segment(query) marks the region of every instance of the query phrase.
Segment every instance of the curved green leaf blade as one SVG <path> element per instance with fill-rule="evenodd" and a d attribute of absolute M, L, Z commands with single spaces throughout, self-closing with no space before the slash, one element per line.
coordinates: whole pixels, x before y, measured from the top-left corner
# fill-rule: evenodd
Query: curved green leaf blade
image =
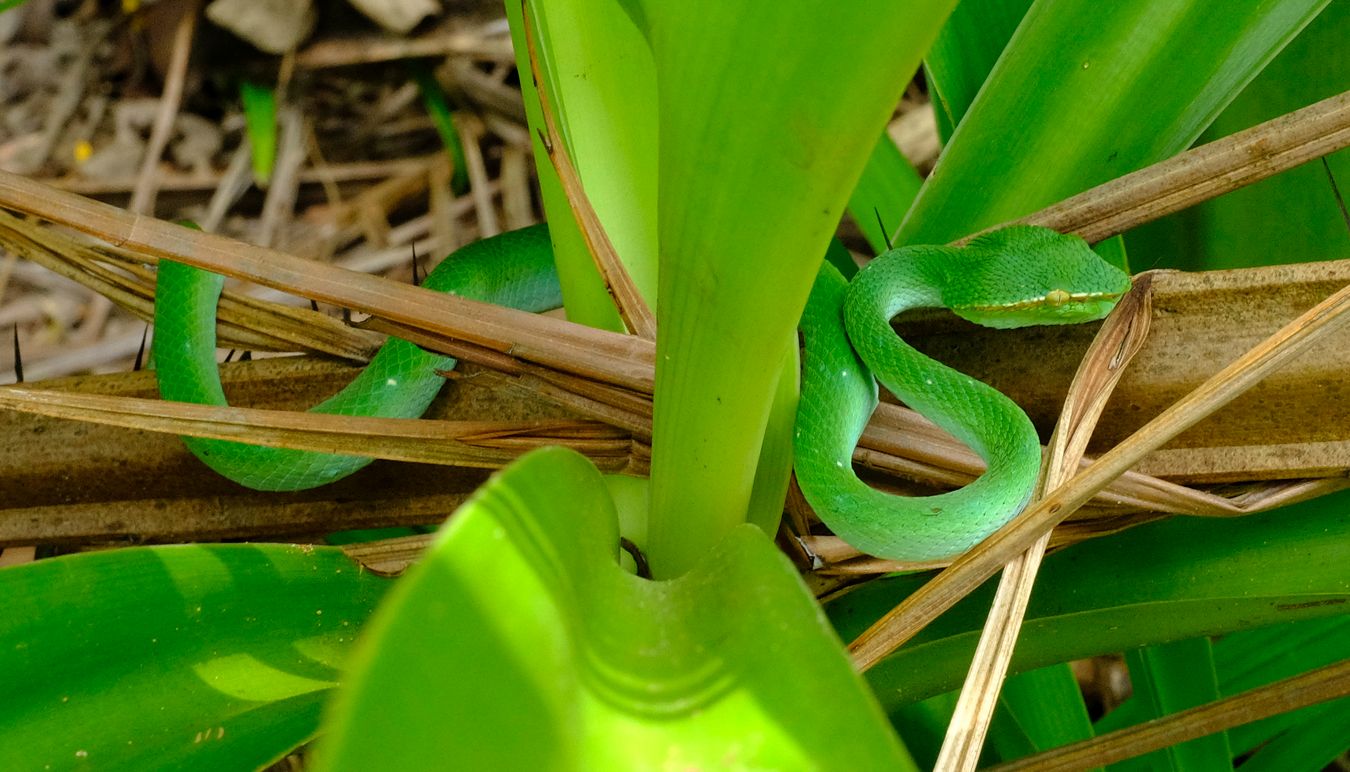
<path fill-rule="evenodd" d="M 101 768 L 194 769 L 259 767 L 283 755 L 314 734 L 323 700 L 338 681 L 339 668 L 358 630 L 389 583 L 364 572 L 338 549 L 289 546 L 216 545 L 139 548 L 63 557 L 0 571 L 0 672 L 4 673 L 0 711 L 0 769 L 66 768 L 83 763 Z"/>
<path fill-rule="evenodd" d="M 1211 642 L 1206 636 L 1154 645 L 1126 652 L 1126 659 L 1135 696 L 1148 706 L 1148 719 L 1159 718 L 1221 699 Z M 1220 731 L 1115 765 L 1114 769 L 1231 770 L 1232 755 L 1225 732 Z"/>
<path fill-rule="evenodd" d="M 460 196 L 468 190 L 469 183 L 466 160 L 461 138 L 455 124 L 448 98 L 430 68 L 424 62 L 409 62 L 408 69 L 418 88 L 424 108 L 436 129 L 445 150 L 450 157 L 453 165 L 451 181 L 451 191 Z"/>
<path fill-rule="evenodd" d="M 1021 673 L 1008 679 L 1000 691 L 998 709 L 991 725 L 987 744 L 998 753 L 1001 760 L 1007 761 L 1093 737 L 1093 728 L 1076 679 L 1068 664 L 1060 664 Z"/>
<path fill-rule="evenodd" d="M 618 567 L 616 516 L 601 476 L 587 460 L 571 451 L 555 448 L 533 452 L 498 475 L 452 518 L 426 556 L 400 582 L 366 633 L 318 754 L 323 769 L 415 769 L 452 764 L 463 769 L 797 768 L 826 765 L 871 769 L 912 769 L 793 568 L 758 529 L 747 524 L 733 530 L 698 566 L 679 579 L 661 583 L 639 579 Z"/>
<path fill-rule="evenodd" d="M 648 44 L 634 22 L 610 0 L 569 0 L 565 3 L 531 2 L 530 14 L 543 88 L 587 196 L 622 262 L 649 305 L 655 306 L 657 265 L 656 214 L 657 166 L 655 81 Z M 506 4 L 544 207 L 547 214 L 568 316 L 572 321 L 618 331 L 624 327 L 579 230 L 566 195 L 540 137 L 545 130 L 540 98 L 532 78 L 521 0 L 508 0 Z"/>
<path fill-rule="evenodd" d="M 1325 6 L 1327 0 L 1231 0 L 1219 14 L 1209 0 L 1142 0 L 1124 3 L 1102 3 L 1095 0 L 1039 0 L 1031 7 L 947 146 L 902 227 L 897 243 L 943 243 L 1028 213 L 1185 149 L 1267 62 Z"/>
<path fill-rule="evenodd" d="M 1153 644 L 1338 614 L 1350 603 L 1350 573 L 1343 558 L 1350 531 L 1350 491 L 1271 512 L 1234 519 L 1175 518 L 1082 544 L 1048 556 L 1041 571 L 1010 668 L 1013 673 L 1068 660 Z M 867 678 L 887 709 L 956 688 L 965 673 L 992 596 L 992 581 L 937 620 L 906 646 L 867 672 Z M 928 578 L 914 575 L 875 582 L 829 603 L 825 609 L 845 640 L 854 637 Z"/>
<path fill-rule="evenodd" d="M 679 3 L 633 2 L 625 5 L 649 38 L 658 84 L 660 272 L 652 469 L 651 561 L 657 578 L 679 576 L 746 518 L 758 457 L 781 364 L 796 341 L 794 330 L 825 249 L 887 117 L 954 0 L 836 2 L 821 0 L 776 4 L 699 0 Z"/>

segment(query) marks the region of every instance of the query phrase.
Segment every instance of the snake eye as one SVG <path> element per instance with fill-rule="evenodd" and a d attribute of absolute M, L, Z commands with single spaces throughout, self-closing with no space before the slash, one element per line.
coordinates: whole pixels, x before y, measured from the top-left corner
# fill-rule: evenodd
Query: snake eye
<path fill-rule="evenodd" d="M 1066 291 L 1061 289 L 1053 289 L 1046 293 L 1045 298 L 1045 302 L 1052 307 L 1060 307 L 1067 303 L 1071 298 L 1070 294 Z"/>

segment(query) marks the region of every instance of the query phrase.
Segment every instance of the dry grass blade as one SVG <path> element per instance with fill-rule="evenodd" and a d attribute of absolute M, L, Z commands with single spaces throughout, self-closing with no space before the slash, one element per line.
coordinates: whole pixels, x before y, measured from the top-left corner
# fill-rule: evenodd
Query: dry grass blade
<path fill-rule="evenodd" d="M 522 2 L 525 36 L 531 72 L 544 121 L 546 134 L 541 140 L 555 169 L 585 241 L 607 290 L 612 298 L 627 329 L 637 336 L 654 341 L 656 337 L 656 321 L 654 315 L 623 264 L 584 191 L 580 178 L 562 141 L 546 91 L 541 84 L 539 64 L 527 2 Z"/>
<path fill-rule="evenodd" d="M 1345 696 L 1350 693 L 1350 660 L 1345 660 L 1318 669 L 1201 706 L 1002 765 L 990 768 L 990 772 L 1010 772 L 1028 770 L 1040 772 L 1063 772 L 1093 768 L 1131 758 L 1193 739 L 1272 716 Z"/>
<path fill-rule="evenodd" d="M 470 344 L 464 357 L 472 362 L 479 351 L 505 354 L 567 372 L 648 392 L 652 389 L 654 349 L 652 342 L 633 336 L 596 330 L 561 320 L 386 281 L 381 278 L 301 259 L 281 252 L 131 214 L 112 206 L 64 193 L 15 175 L 0 172 L 0 204 L 78 229 L 122 247 L 157 257 L 168 258 L 231 277 L 242 279 L 312 299 L 363 312 L 425 331 L 423 340 L 454 341 Z"/>
<path fill-rule="evenodd" d="M 654 345 L 642 337 L 603 332 L 562 321 L 385 282 L 377 278 L 311 262 L 271 250 L 137 216 L 108 205 L 84 199 L 16 175 L 0 172 L 0 205 L 66 225 L 145 255 L 164 257 L 301 296 L 365 312 L 403 326 L 421 330 L 424 345 L 477 362 L 484 353 L 504 354 L 572 374 L 650 394 L 653 382 Z M 1281 171 L 1300 157 L 1287 151 L 1287 143 L 1306 133 L 1324 138 L 1317 146 L 1325 152 L 1350 144 L 1350 110 L 1343 109 L 1348 97 L 1342 94 L 1336 110 L 1307 108 L 1243 132 L 1245 147 L 1262 149 L 1262 155 L 1242 162 L 1225 155 L 1232 168 L 1224 179 L 1240 179 L 1245 184 Z M 1106 185 L 1071 199 L 1083 203 L 1055 218 L 1054 226 L 1064 231 L 1088 232 L 1107 216 L 1135 207 L 1131 196 L 1114 196 L 1105 204 L 1093 203 L 1111 192 Z M 1129 176 L 1136 188 L 1151 186 L 1150 198 L 1185 192 L 1214 196 L 1233 188 L 1235 184 L 1196 187 L 1191 180 L 1168 173 L 1183 161 L 1169 160 Z M 1034 214 L 1028 221 L 1045 222 L 1049 219 Z M 461 351 L 449 351 L 457 343 Z"/>
<path fill-rule="evenodd" d="M 1324 335 L 1346 321 L 1350 305 L 1349 285 L 1294 320 L 1195 389 L 1083 471 L 989 537 L 980 551 L 968 553 L 882 618 L 849 645 L 857 666 L 866 669 L 910 639 L 914 634 L 969 593 L 1146 455 L 1223 406 Z"/>
<path fill-rule="evenodd" d="M 1062 232 L 1074 232 L 1093 243 L 1247 185 L 1283 171 L 1350 146 L 1350 92 L 1345 92 L 1233 135 L 1220 139 L 1094 188 L 1024 218 L 1018 222 L 1046 226 Z"/>
<path fill-rule="evenodd" d="M 164 433 L 204 437 L 276 447 L 464 467 L 501 468 L 528 450 L 545 445 L 566 445 L 590 456 L 603 469 L 614 471 L 627 466 L 628 438 L 607 427 L 575 421 L 512 422 L 455 422 L 343 416 L 248 408 L 206 406 L 129 397 L 117 397 L 8 387 L 0 390 L 0 406 L 55 417 Z"/>
<path fill-rule="evenodd" d="M 935 769 L 972 771 L 976 768 L 1001 687 L 1007 672 L 1038 571 L 1052 533 L 1048 530 L 1023 553 L 1006 564 L 972 662 L 939 753 Z M 1098 334 L 1077 372 L 1051 440 L 1036 498 L 1066 482 L 1079 467 L 1093 429 L 1129 361 L 1144 345 L 1151 316 L 1151 276 L 1145 274 L 1136 282 L 1133 290 L 1119 303 Z"/>
<path fill-rule="evenodd" d="M 96 291 L 147 322 L 153 322 L 155 275 L 136 258 L 90 247 L 53 229 L 45 228 L 0 211 L 0 246 L 50 270 Z M 307 309 L 293 308 L 252 298 L 231 290 L 224 293 L 218 308 L 219 340 L 223 346 L 258 351 L 288 351 L 305 350 L 361 361 L 368 360 L 381 342 L 379 336 L 348 327 L 335 319 Z"/>

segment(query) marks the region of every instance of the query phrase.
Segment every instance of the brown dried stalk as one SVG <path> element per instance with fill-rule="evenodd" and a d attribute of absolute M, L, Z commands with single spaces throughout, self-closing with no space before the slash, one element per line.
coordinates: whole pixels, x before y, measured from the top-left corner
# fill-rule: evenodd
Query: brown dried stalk
<path fill-rule="evenodd" d="M 935 769 L 971 772 L 976 768 L 1001 687 L 1006 676 L 1041 561 L 1052 534 L 1047 530 L 1021 555 L 1006 563 L 974 656 L 939 753 Z M 1145 274 L 1137 279 L 1132 292 L 1122 299 L 1102 327 L 1074 377 L 1052 438 L 1035 500 L 1066 482 L 1079 467 L 1094 427 L 1129 361 L 1144 345 L 1151 317 L 1151 275 Z"/>
<path fill-rule="evenodd" d="M 251 444 L 473 468 L 501 468 L 526 451 L 544 445 L 566 445 L 590 456 L 603 470 L 616 471 L 627 466 L 628 438 L 606 427 L 569 420 L 520 422 L 464 421 L 457 422 L 327 415 L 253 408 L 220 407 L 146 399 L 9 387 L 0 390 L 0 406 L 53 417 L 88 421 L 134 429 L 235 441 L 245 437 Z"/>
<path fill-rule="evenodd" d="M 1236 695 L 1127 728 L 990 768 L 990 772 L 1067 772 L 1110 764 L 1269 717 L 1350 695 L 1350 659 L 1342 661 Z"/>
<path fill-rule="evenodd" d="M 422 330 L 420 342 L 439 351 L 478 362 L 503 353 L 550 368 L 648 393 L 653 385 L 654 347 L 649 340 L 590 329 L 558 320 L 389 283 L 372 277 L 312 263 L 270 250 L 136 216 L 110 206 L 72 196 L 12 174 L 0 173 L 0 205 L 73 227 L 121 246 L 151 255 L 172 258 L 205 269 L 373 315 L 405 327 Z M 1125 211 L 1166 196 L 1176 206 L 1190 205 L 1238 186 L 1297 164 L 1307 152 L 1330 152 L 1350 144 L 1350 95 L 1342 94 L 1280 119 L 1260 125 L 1236 138 L 1223 139 L 1136 173 L 1131 190 L 1112 199 L 1112 211 Z M 1171 172 L 1203 151 L 1207 168 L 1220 177 L 1216 185 L 1198 187 Z M 1081 223 L 1064 218 L 1058 227 L 1076 232 L 1102 219 L 1102 211 L 1077 208 Z M 1107 184 L 1074 198 L 1081 201 L 1095 200 Z M 1252 146 L 1266 151 L 1261 159 L 1250 156 Z M 1159 179 L 1157 191 L 1141 182 Z"/>

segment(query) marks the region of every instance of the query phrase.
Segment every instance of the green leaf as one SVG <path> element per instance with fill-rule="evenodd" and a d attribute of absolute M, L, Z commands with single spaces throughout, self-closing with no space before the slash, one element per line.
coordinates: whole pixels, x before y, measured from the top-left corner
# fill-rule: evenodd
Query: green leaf
<path fill-rule="evenodd" d="M 1350 579 L 1341 560 L 1350 531 L 1350 493 L 1345 492 L 1271 512 L 1234 519 L 1176 518 L 1084 543 L 1047 557 L 1011 665 L 1014 673 L 1068 660 L 1204 635 L 1214 635 L 1276 623 L 1335 615 L 1350 601 Z M 940 618 L 907 645 L 866 673 L 885 708 L 889 709 L 958 687 L 967 667 L 992 596 L 992 581 Z M 927 579 L 920 574 L 874 582 L 827 604 L 826 609 L 844 640 L 853 638 Z"/>
<path fill-rule="evenodd" d="M 1032 4 L 1032 0 L 960 0 L 924 59 L 929 88 L 935 109 L 945 124 L 954 128 L 961 121 L 1020 22 Z"/>
<path fill-rule="evenodd" d="M 1314 161 L 1130 232 L 1128 238 L 1139 254 L 1149 254 L 1162 267 L 1202 270 L 1350 258 L 1350 239 L 1346 238 L 1346 226 L 1322 164 Z M 1350 38 L 1350 2 L 1331 3 L 1237 98 L 1202 136 L 1201 143 L 1217 139 L 1350 89 L 1350 47 L 1343 43 Z M 1344 196 L 1350 195 L 1350 149 L 1326 157 Z"/>
<path fill-rule="evenodd" d="M 848 202 L 848 212 L 863 234 L 876 255 L 888 251 L 887 238 L 902 220 L 920 189 L 922 179 L 891 139 L 888 133 L 883 132 L 870 155 L 861 177 Z M 850 272 L 844 273 L 845 279 L 853 276 Z M 850 257 L 849 265 L 856 271 Z"/>
<path fill-rule="evenodd" d="M 1242 772 L 1317 772 L 1332 766 L 1336 759 L 1345 753 L 1350 742 L 1350 697 L 1323 705 L 1317 716 L 1304 721 L 1263 747 L 1241 764 Z"/>
<path fill-rule="evenodd" d="M 564 142 L 593 208 L 636 286 L 650 305 L 656 306 L 657 247 L 656 234 L 657 205 L 656 84 L 649 46 L 632 19 L 610 0 L 568 0 L 564 3 L 531 3 L 531 18 L 544 88 Z M 577 227 L 570 205 L 540 137 L 545 130 L 539 96 L 532 78 L 521 0 L 508 0 L 506 4 L 544 205 L 547 214 L 568 317 L 573 321 L 612 330 L 625 329 Z"/>
<path fill-rule="evenodd" d="M 290 546 L 214 545 L 124 549 L 45 560 L 0 571 L 0 672 L 4 672 L 4 698 L 0 705 L 0 769 L 68 768 L 86 764 L 99 768 L 192 769 L 261 767 L 313 736 L 322 703 L 339 678 L 339 670 L 356 633 L 389 583 L 362 571 L 338 549 Z"/>
<path fill-rule="evenodd" d="M 276 160 L 277 148 L 277 111 L 274 88 L 246 79 L 240 82 L 240 96 L 245 118 L 245 129 L 249 139 L 254 180 L 258 186 L 264 188 L 269 184 Z"/>
<path fill-rule="evenodd" d="M 901 229 L 898 243 L 942 243 L 1019 216 L 1184 150 L 1251 79 L 1326 4 L 1326 0 L 1231 0 L 1219 14 L 1210 0 L 1145 0 L 1108 4 L 1093 0 L 1040 0 L 1034 3 L 954 134 Z"/>
<path fill-rule="evenodd" d="M 621 569 L 616 559 L 618 536 L 615 512 L 599 472 L 575 452 L 553 447 L 531 453 L 492 479 L 451 519 L 422 560 L 401 580 L 364 635 L 348 683 L 329 721 L 330 733 L 318 749 L 321 769 L 418 769 L 453 764 L 464 769 L 795 768 L 829 765 L 866 769 L 913 769 L 792 566 L 755 526 L 741 525 L 682 578 L 665 582 L 642 580 Z"/>
<path fill-rule="evenodd" d="M 1025 672 L 1007 679 L 1000 693 L 998 708 L 991 726 L 987 743 L 1005 762 L 1093 737 L 1093 729 L 1076 680 L 1070 667 L 1066 663 Z"/>
<path fill-rule="evenodd" d="M 1211 645 L 1208 638 L 1200 637 L 1126 651 L 1126 659 L 1135 696 L 1147 706 L 1149 719 L 1158 718 L 1221 699 Z M 1113 769 L 1217 770 L 1230 772 L 1232 755 L 1225 732 L 1217 732 L 1144 756 L 1135 758 L 1123 765 L 1114 765 Z"/>
<path fill-rule="evenodd" d="M 658 84 L 660 275 L 652 469 L 651 561 L 657 577 L 679 576 L 746 518 L 755 471 L 781 363 L 796 341 L 795 327 L 825 248 L 891 110 L 953 0 L 836 2 L 825 0 L 769 5 L 703 0 L 676 4 L 631 2 L 626 7 L 650 41 Z"/>
<path fill-rule="evenodd" d="M 1350 657 L 1350 614 L 1335 617 L 1305 620 L 1238 632 L 1221 637 L 1214 646 L 1215 662 L 1221 695 L 1229 696 L 1324 666 Z M 1290 728 L 1312 720 L 1329 706 L 1321 705 L 1279 715 L 1233 728 L 1228 732 L 1233 752 L 1239 755 L 1249 752 Z M 1131 697 L 1096 723 L 1096 732 L 1104 733 L 1140 723 L 1149 717 L 1147 705 Z"/>

